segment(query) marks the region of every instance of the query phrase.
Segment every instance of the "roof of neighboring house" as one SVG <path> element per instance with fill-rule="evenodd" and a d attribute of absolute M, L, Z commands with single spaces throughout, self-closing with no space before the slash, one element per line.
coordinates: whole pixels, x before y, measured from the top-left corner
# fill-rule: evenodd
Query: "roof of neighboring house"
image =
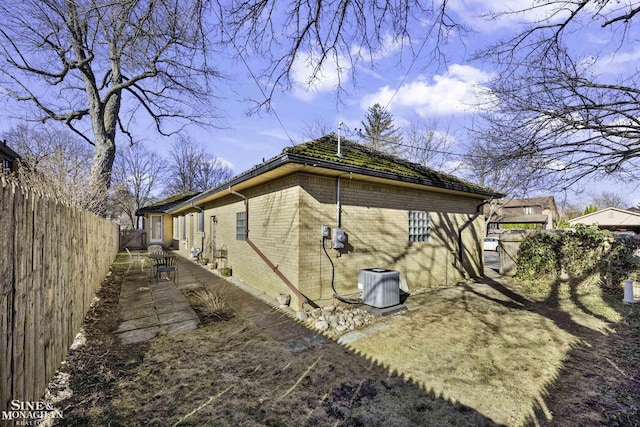
<path fill-rule="evenodd" d="M 208 190 L 175 207 L 173 213 L 187 209 L 191 203 L 204 203 L 223 194 L 227 195 L 232 187 L 237 191 L 256 183 L 263 182 L 288 174 L 301 171 L 335 177 L 349 174 L 354 178 L 411 186 L 428 186 L 438 190 L 463 193 L 481 198 L 497 198 L 505 196 L 503 194 L 444 173 L 369 148 L 354 141 L 342 138 L 340 142 L 342 157 L 337 157 L 338 136 L 332 133 L 323 137 L 292 147 L 285 148 L 281 154 L 258 165 L 234 177 L 218 186 Z"/>
<path fill-rule="evenodd" d="M 631 226 L 636 227 L 640 226 L 640 213 L 617 208 L 610 207 L 569 220 L 570 225 L 579 224 L 585 224 L 587 225 L 596 224 L 607 227 L 627 227 Z"/>
<path fill-rule="evenodd" d="M 534 223 L 547 223 L 548 219 L 547 215 L 537 214 L 529 214 L 527 215 L 522 215 L 502 216 L 496 217 L 498 218 L 491 222 L 506 224 Z"/>
<path fill-rule="evenodd" d="M 0 142 L 0 153 L 4 155 L 4 156 L 14 160 L 20 158 L 19 154 L 17 153 L 7 145 L 7 141 L 3 140 L 1 141 Z"/>
<path fill-rule="evenodd" d="M 187 200 L 188 200 L 200 193 L 196 192 L 184 192 L 174 195 L 170 196 L 166 198 L 155 202 L 149 205 L 145 206 L 141 208 L 136 211 L 136 216 L 141 216 L 147 213 L 166 213 L 176 206 Z"/>
<path fill-rule="evenodd" d="M 536 206 L 540 206 L 544 209 L 549 209 L 556 210 L 555 198 L 552 196 L 545 196 L 541 197 L 526 198 L 516 199 L 506 199 L 498 203 L 503 207 L 521 207 Z"/>

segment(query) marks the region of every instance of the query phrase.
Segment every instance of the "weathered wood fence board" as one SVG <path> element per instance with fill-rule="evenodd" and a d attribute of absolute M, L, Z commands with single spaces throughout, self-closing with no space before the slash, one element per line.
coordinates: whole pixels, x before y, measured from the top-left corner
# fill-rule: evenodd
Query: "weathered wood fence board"
<path fill-rule="evenodd" d="M 120 242 L 119 246 L 120 250 L 124 250 L 125 248 L 134 249 L 145 249 L 147 246 L 146 232 L 143 230 L 134 230 L 120 230 Z"/>
<path fill-rule="evenodd" d="M 98 287 L 106 275 L 118 251 L 119 231 L 116 224 L 87 212 L 67 207 L 0 178 L 0 228 L 5 233 L 0 241 L 0 411 L 8 410 L 11 400 L 31 402 L 40 400 L 47 384 L 51 380 L 80 328 Z"/>

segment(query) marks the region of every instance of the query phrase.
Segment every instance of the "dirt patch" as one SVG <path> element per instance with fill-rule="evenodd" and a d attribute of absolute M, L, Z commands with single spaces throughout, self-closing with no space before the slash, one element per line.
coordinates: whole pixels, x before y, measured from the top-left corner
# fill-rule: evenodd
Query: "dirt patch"
<path fill-rule="evenodd" d="M 202 307 L 195 307 L 206 323 L 198 331 L 160 336 L 144 344 L 122 345 L 112 333 L 118 326 L 118 299 L 123 272 L 115 270 L 105 281 L 84 326 L 87 343 L 70 352 L 60 371 L 69 375 L 72 395 L 58 404 L 64 415 L 57 425 L 158 425 L 310 426 L 321 425 L 361 426 L 470 425 L 640 425 L 637 403 L 640 399 L 640 384 L 637 373 L 640 344 L 640 308 L 609 304 L 620 316 L 620 323 L 604 320 L 587 301 L 564 300 L 555 304 L 526 297 L 519 289 L 506 287 L 499 284 L 459 287 L 439 298 L 437 292 L 412 296 L 423 300 L 422 308 L 389 319 L 389 326 L 346 347 L 326 339 L 295 345 L 268 336 L 242 315 L 231 312 L 224 316 L 207 316 Z"/>

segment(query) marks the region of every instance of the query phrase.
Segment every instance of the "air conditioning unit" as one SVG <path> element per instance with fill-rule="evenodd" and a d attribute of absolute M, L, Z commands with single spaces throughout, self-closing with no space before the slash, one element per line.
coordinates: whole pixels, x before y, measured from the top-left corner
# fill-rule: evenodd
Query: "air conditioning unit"
<path fill-rule="evenodd" d="M 358 288 L 361 293 L 361 297 L 364 303 L 373 307 L 382 308 L 398 305 L 400 301 L 399 271 L 391 270 L 380 268 L 359 269 L 358 284 Z"/>

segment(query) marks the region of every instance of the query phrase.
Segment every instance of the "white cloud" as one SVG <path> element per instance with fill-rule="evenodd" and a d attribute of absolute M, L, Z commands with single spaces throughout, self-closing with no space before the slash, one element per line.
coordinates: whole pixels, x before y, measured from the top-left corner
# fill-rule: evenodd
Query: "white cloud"
<path fill-rule="evenodd" d="M 567 17 L 569 12 L 562 2 L 541 2 L 534 0 L 462 0 L 448 3 L 447 7 L 455 13 L 461 21 L 472 26 L 474 30 L 482 32 L 493 33 L 498 30 L 520 28 L 524 23 L 543 22 L 553 22 Z"/>
<path fill-rule="evenodd" d="M 600 58 L 595 59 L 594 71 L 604 74 L 605 73 L 611 73 L 618 74 L 622 71 L 626 71 L 631 70 L 635 73 L 637 65 L 640 60 L 640 48 L 635 48 L 625 51 L 615 52 L 610 55 Z"/>
<path fill-rule="evenodd" d="M 351 57 L 361 58 L 364 61 L 371 61 L 376 62 L 391 57 L 399 52 L 404 44 L 405 45 L 410 41 L 406 38 L 397 37 L 387 33 L 382 39 L 381 45 L 375 50 L 369 50 L 362 46 L 356 46 L 351 49 Z"/>
<path fill-rule="evenodd" d="M 228 168 L 232 170 L 234 169 L 234 165 L 229 161 L 221 157 L 216 157 L 214 161 L 213 162 L 213 166 L 224 168 L 224 167 Z"/>
<path fill-rule="evenodd" d="M 289 135 L 280 127 L 266 127 L 255 130 L 257 134 L 285 141 L 290 141 Z"/>
<path fill-rule="evenodd" d="M 340 85 L 344 85 L 348 80 L 349 73 L 349 69 L 345 64 L 350 64 L 347 58 L 337 56 L 325 58 L 323 65 L 313 78 L 312 75 L 319 60 L 318 55 L 311 53 L 305 58 L 297 55 L 292 65 L 291 74 L 293 82 L 293 87 L 292 94 L 297 98 L 306 101 L 310 101 L 316 98 L 320 94 L 328 92 L 335 92 Z"/>
<path fill-rule="evenodd" d="M 479 111 L 482 105 L 486 105 L 489 99 L 482 84 L 490 80 L 492 75 L 471 66 L 466 65 L 452 64 L 444 75 L 435 75 L 431 81 L 423 77 L 402 86 L 397 90 L 388 86 L 381 87 L 376 93 L 363 97 L 360 103 L 361 107 L 365 110 L 376 103 L 386 106 L 391 101 L 390 108 L 394 109 L 403 108 L 411 108 L 422 117 L 431 117 L 437 115 L 472 113 Z"/>

